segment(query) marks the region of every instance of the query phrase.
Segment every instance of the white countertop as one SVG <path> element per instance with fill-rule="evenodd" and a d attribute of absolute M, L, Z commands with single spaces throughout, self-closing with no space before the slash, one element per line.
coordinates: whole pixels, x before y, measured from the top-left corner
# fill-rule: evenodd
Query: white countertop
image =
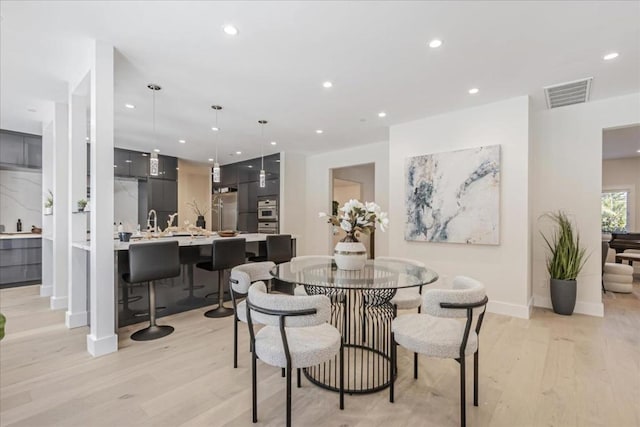
<path fill-rule="evenodd" d="M 42 235 L 29 232 L 22 232 L 20 233 L 0 234 L 0 240 L 13 239 L 25 239 L 38 238 L 42 238 Z"/>
<path fill-rule="evenodd" d="M 223 239 L 227 239 L 226 237 L 214 236 L 207 237 L 203 236 L 196 236 L 192 238 L 191 236 L 180 236 L 176 237 L 162 237 L 149 239 L 133 240 L 130 242 L 126 242 L 114 241 L 114 250 L 119 251 L 128 250 L 130 244 L 143 244 L 151 242 L 164 241 L 178 241 L 179 246 L 195 246 L 212 244 L 213 240 Z M 238 234 L 235 238 L 244 238 L 248 243 L 266 241 L 267 234 L 254 233 Z M 72 246 L 81 249 L 89 251 L 90 249 L 90 241 L 85 242 L 72 242 Z M 292 236 L 292 239 L 296 239 L 296 236 Z"/>

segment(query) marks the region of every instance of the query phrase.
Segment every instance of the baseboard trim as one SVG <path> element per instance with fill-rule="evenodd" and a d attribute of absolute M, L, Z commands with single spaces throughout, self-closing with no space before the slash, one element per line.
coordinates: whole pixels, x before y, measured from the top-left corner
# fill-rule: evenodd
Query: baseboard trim
<path fill-rule="evenodd" d="M 531 308 L 527 305 L 520 305 L 498 301 L 490 300 L 487 306 L 487 311 L 496 314 L 506 315 L 518 318 L 529 319 L 530 317 Z"/>
<path fill-rule="evenodd" d="M 92 356 L 97 357 L 118 351 L 118 338 L 116 334 L 101 338 L 97 338 L 90 334 L 87 337 L 87 350 Z"/>
<path fill-rule="evenodd" d="M 75 313 L 68 311 L 65 314 L 65 324 L 67 328 L 71 329 L 88 325 L 88 315 L 87 311 Z"/>
<path fill-rule="evenodd" d="M 50 301 L 50 308 L 53 310 L 67 309 L 68 307 L 68 298 L 67 296 L 61 297 L 51 296 Z"/>
<path fill-rule="evenodd" d="M 577 301 L 575 306 L 574 313 L 583 314 L 598 317 L 604 317 L 604 306 L 602 302 L 598 303 L 594 303 L 581 301 Z M 552 306 L 550 297 L 536 296 L 534 298 L 534 305 L 537 307 L 547 308 L 552 309 Z"/>
<path fill-rule="evenodd" d="M 40 285 L 40 296 L 44 297 L 48 297 L 52 296 L 53 292 L 53 287 L 51 286 Z"/>

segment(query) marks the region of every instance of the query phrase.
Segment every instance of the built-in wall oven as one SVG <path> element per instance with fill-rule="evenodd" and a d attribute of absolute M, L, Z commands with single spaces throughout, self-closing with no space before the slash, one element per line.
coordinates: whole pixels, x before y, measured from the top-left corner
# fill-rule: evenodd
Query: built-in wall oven
<path fill-rule="evenodd" d="M 266 234 L 277 234 L 279 230 L 278 223 L 278 209 L 277 200 L 271 199 L 263 199 L 258 201 L 258 232 Z"/>
<path fill-rule="evenodd" d="M 263 200 L 258 200 L 258 221 L 278 222 L 278 212 L 277 201 L 269 199 Z"/>

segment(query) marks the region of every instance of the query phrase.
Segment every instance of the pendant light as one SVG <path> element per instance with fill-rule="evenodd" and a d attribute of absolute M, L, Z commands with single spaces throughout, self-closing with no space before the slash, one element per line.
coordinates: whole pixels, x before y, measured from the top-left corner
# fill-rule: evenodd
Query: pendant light
<path fill-rule="evenodd" d="M 221 179 L 221 173 L 220 166 L 218 162 L 218 135 L 219 131 L 216 131 L 215 142 L 215 157 L 213 169 L 213 183 L 219 183 Z M 212 105 L 211 107 L 215 112 L 215 129 L 219 129 L 218 122 L 218 112 L 224 107 L 217 105 Z"/>
<path fill-rule="evenodd" d="M 264 125 L 268 123 L 266 120 L 259 120 L 258 122 L 261 126 L 261 138 L 260 142 L 261 152 L 261 168 L 259 176 L 259 184 L 260 188 L 266 188 L 266 174 L 264 168 L 264 154 L 263 150 L 264 144 Z"/>
<path fill-rule="evenodd" d="M 148 89 L 152 90 L 152 113 L 153 133 L 153 137 L 154 145 L 157 141 L 156 137 L 155 114 L 155 96 L 157 91 L 161 90 L 161 86 L 154 84 L 147 84 Z M 159 176 L 159 162 L 158 155 L 156 151 L 152 151 L 150 157 L 150 176 Z"/>

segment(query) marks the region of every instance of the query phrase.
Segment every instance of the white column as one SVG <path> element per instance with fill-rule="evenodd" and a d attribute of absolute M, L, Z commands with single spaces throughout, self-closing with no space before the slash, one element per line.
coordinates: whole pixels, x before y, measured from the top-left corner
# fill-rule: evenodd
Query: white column
<path fill-rule="evenodd" d="M 68 171 L 69 167 L 68 158 L 68 106 L 63 103 L 55 103 L 54 109 L 53 132 L 53 193 L 54 197 L 53 216 L 53 291 L 50 301 L 50 309 L 63 309 L 67 307 L 68 278 L 68 254 L 67 249 L 69 240 L 68 217 L 70 213 L 70 205 L 68 193 Z"/>
<path fill-rule="evenodd" d="M 86 151 L 87 147 L 86 138 L 88 134 L 87 121 L 88 88 L 90 76 L 80 86 L 80 87 L 70 94 L 69 103 L 70 107 L 69 122 L 69 148 L 68 152 L 69 166 L 69 191 L 72 209 L 77 212 L 77 201 L 86 198 L 87 172 Z M 68 329 L 88 325 L 87 310 L 87 263 L 88 251 L 73 246 L 73 242 L 86 243 L 87 233 L 87 213 L 70 214 L 68 223 L 70 234 L 68 249 L 68 268 L 69 276 L 68 299 L 68 308 L 65 318 L 65 323 Z"/>
<path fill-rule="evenodd" d="M 45 213 L 43 208 L 42 225 L 43 230 L 42 239 L 42 282 L 40 290 L 40 295 L 44 297 L 51 297 L 53 290 L 53 215 Z M 49 195 L 49 190 L 53 190 L 53 123 L 49 122 L 43 124 L 42 141 L 42 202 L 43 206 Z"/>
<path fill-rule="evenodd" d="M 114 47 L 108 43 L 96 41 L 93 46 L 91 74 L 91 143 L 90 168 L 91 172 L 90 183 L 91 202 L 90 225 L 91 234 L 90 255 L 90 333 L 87 337 L 87 349 L 90 354 L 97 356 L 117 351 L 118 345 L 115 324 L 114 250 L 113 232 L 114 202 L 114 181 L 113 168 L 114 146 Z"/>

